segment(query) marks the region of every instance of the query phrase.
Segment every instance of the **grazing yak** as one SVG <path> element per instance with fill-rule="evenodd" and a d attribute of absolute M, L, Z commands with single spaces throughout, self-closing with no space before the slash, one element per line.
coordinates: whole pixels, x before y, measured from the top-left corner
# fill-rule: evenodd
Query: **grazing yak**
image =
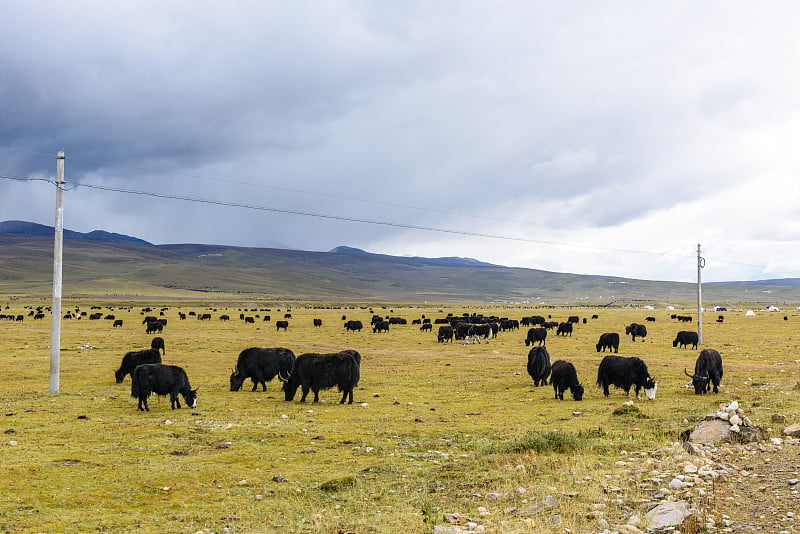
<path fill-rule="evenodd" d="M 363 325 L 361 321 L 357 320 L 349 320 L 344 323 L 344 328 L 345 326 L 346 331 L 361 331 L 363 327 Z"/>
<path fill-rule="evenodd" d="M 129 374 L 133 375 L 133 372 L 136 367 L 143 364 L 161 363 L 162 359 L 162 351 L 165 355 L 165 346 L 163 338 L 159 337 L 154 337 L 151 341 L 151 348 L 146 350 L 138 351 L 130 351 L 124 355 L 120 367 L 115 372 L 116 383 L 122 383 L 125 376 Z"/>
<path fill-rule="evenodd" d="M 538 327 L 534 328 L 530 328 L 527 333 L 527 336 L 524 341 L 526 346 L 529 346 L 536 342 L 540 345 L 544 345 L 546 340 L 547 334 L 547 330 L 542 327 Z"/>
<path fill-rule="evenodd" d="M 645 396 L 649 400 L 655 400 L 657 384 L 648 371 L 646 364 L 636 356 L 629 358 L 611 355 L 606 355 L 600 363 L 598 370 L 597 385 L 603 388 L 603 392 L 606 397 L 610 395 L 608 386 L 612 385 L 625 390 L 626 396 L 630 393 L 631 385 L 635 387 L 636 398 L 639 398 L 640 389 L 644 389 Z"/>
<path fill-rule="evenodd" d="M 283 331 L 288 331 L 288 327 L 289 325 L 288 321 L 284 320 L 278 320 L 280 321 L 276 321 L 276 331 L 278 331 L 281 329 L 285 330 Z"/>
<path fill-rule="evenodd" d="M 673 342 L 673 349 L 679 345 L 683 348 L 686 348 L 690 343 L 693 349 L 697 349 L 698 341 L 698 336 L 697 332 L 687 331 L 679 331 L 676 336 L 675 340 Z"/>
<path fill-rule="evenodd" d="M 253 347 L 242 350 L 239 355 L 236 365 L 230 377 L 230 391 L 237 391 L 242 388 L 244 382 L 247 378 L 251 378 L 253 383 L 252 391 L 256 391 L 259 383 L 262 387 L 262 391 L 266 391 L 266 383 L 282 372 L 286 374 L 290 373 L 295 360 L 295 355 L 291 350 L 284 348 L 266 348 Z"/>
<path fill-rule="evenodd" d="M 191 388 L 186 372 L 178 366 L 155 363 L 139 365 L 132 374 L 132 381 L 131 396 L 138 398 L 138 411 L 149 411 L 148 398 L 152 393 L 162 396 L 170 395 L 171 409 L 181 409 L 178 394 L 182 395 L 188 407 L 196 409 L 197 390 Z"/>
<path fill-rule="evenodd" d="M 360 379 L 360 354 L 353 350 L 346 350 L 336 353 L 326 354 L 306 353 L 297 357 L 289 374 L 280 373 L 278 377 L 284 382 L 283 388 L 286 402 L 293 400 L 299 386 L 302 390 L 301 402 L 305 402 L 309 390 L 314 392 L 313 402 L 319 402 L 319 391 L 337 386 L 342 393 L 340 404 L 349 398 L 348 405 L 353 403 L 353 391 Z"/>
<path fill-rule="evenodd" d="M 387 321 L 379 321 L 374 323 L 373 324 L 373 333 L 388 332 L 390 327 L 390 323 Z"/>
<path fill-rule="evenodd" d="M 546 385 L 551 371 L 551 366 L 549 354 L 545 346 L 534 346 L 529 352 L 528 357 L 527 370 L 533 381 L 535 387 Z"/>
<path fill-rule="evenodd" d="M 115 319 L 113 323 L 113 327 L 122 327 L 123 325 L 123 320 L 121 319 Z"/>
<path fill-rule="evenodd" d="M 430 323 L 422 323 L 420 327 L 420 331 L 427 332 L 425 331 L 429 332 L 432 331 L 432 324 Z"/>
<path fill-rule="evenodd" d="M 601 349 L 604 353 L 607 347 L 610 352 L 612 348 L 617 354 L 620 340 L 618 333 L 603 333 L 600 337 L 598 342 L 596 345 L 596 351 L 601 353 Z"/>
<path fill-rule="evenodd" d="M 567 335 L 571 336 L 573 331 L 573 323 L 569 322 L 563 322 L 558 325 L 556 335 L 561 335 L 566 337 Z"/>
<path fill-rule="evenodd" d="M 148 321 L 146 324 L 146 333 L 148 334 L 157 333 L 161 333 L 166 323 L 165 319 L 157 319 L 152 321 Z"/>
<path fill-rule="evenodd" d="M 446 342 L 453 342 L 454 336 L 454 330 L 452 326 L 448 325 L 440 325 L 437 336 L 437 340 L 439 343 Z"/>
<path fill-rule="evenodd" d="M 574 401 L 581 401 L 584 391 L 584 387 L 579 383 L 574 365 L 569 362 L 562 360 L 556 360 L 551 367 L 551 371 L 550 384 L 552 384 L 555 394 L 555 398 L 559 400 L 563 400 L 563 396 L 566 389 L 570 389 Z"/>
<path fill-rule="evenodd" d="M 322 319 L 316 318 L 314 318 L 313 321 L 313 326 L 316 327 L 321 327 L 322 325 Z"/>
<path fill-rule="evenodd" d="M 481 324 L 477 325 L 470 325 L 467 332 L 466 337 L 467 344 L 471 341 L 474 342 L 481 343 L 481 339 L 486 339 L 486 342 L 493 337 L 494 332 L 491 324 Z"/>
<path fill-rule="evenodd" d="M 696 361 L 694 375 L 690 375 L 686 369 L 684 369 L 685 374 L 690 377 L 696 394 L 707 394 L 713 384 L 713 392 L 718 394 L 718 388 L 723 376 L 723 371 L 722 360 L 719 352 L 713 349 L 703 349 L 700 353 Z"/>
<path fill-rule="evenodd" d="M 645 326 L 641 324 L 633 323 L 626 327 L 626 335 L 632 335 L 632 341 L 636 341 L 636 337 L 641 337 L 643 342 L 647 334 L 647 330 Z"/>

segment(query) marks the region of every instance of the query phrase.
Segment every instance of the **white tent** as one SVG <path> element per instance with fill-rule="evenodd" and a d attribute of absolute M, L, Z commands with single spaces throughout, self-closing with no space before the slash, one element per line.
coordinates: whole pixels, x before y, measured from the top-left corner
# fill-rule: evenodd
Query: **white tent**
<path fill-rule="evenodd" d="M 674 306 L 669 305 L 668 307 L 667 305 L 665 309 L 669 310 L 673 310 L 675 309 Z"/>
<path fill-rule="evenodd" d="M 748 310 L 745 314 L 745 316 L 755 316 L 755 314 L 753 310 Z"/>
<path fill-rule="evenodd" d="M 647 305 L 643 307 L 645 308 L 643 309 L 650 310 L 654 310 L 655 308 L 653 306 Z"/>
<path fill-rule="evenodd" d="M 765 308 L 768 311 L 773 311 L 771 312 L 779 311 L 779 308 L 775 306 L 769 306 Z"/>

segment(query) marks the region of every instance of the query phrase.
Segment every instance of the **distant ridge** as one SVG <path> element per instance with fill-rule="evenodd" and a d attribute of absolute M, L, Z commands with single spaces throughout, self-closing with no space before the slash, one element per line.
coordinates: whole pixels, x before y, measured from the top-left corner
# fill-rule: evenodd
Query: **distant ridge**
<path fill-rule="evenodd" d="M 339 246 L 329 251 L 330 253 L 347 254 L 380 258 L 390 258 L 434 265 L 447 266 L 459 266 L 478 267 L 482 266 L 489 267 L 496 267 L 497 265 L 480 261 L 472 258 L 458 257 L 446 257 L 430 258 L 414 256 L 395 256 L 371 253 L 358 248 L 343 246 Z"/>
<path fill-rule="evenodd" d="M 127 243 L 152 246 L 152 243 L 136 238 L 122 234 L 108 232 L 100 230 L 95 230 L 89 233 L 85 233 L 64 229 L 64 239 L 83 241 L 94 241 Z M 26 221 L 11 220 L 0 222 L 0 233 L 45 237 L 53 237 L 55 232 L 54 227 Z"/>

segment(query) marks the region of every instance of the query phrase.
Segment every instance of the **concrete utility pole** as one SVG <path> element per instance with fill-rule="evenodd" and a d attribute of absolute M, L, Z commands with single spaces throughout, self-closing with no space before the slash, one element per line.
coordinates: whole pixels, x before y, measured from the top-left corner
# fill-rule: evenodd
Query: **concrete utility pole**
<path fill-rule="evenodd" d="M 697 311 L 698 343 L 702 344 L 703 340 L 702 335 L 702 314 L 703 310 L 702 303 L 701 270 L 705 265 L 705 259 L 701 255 L 701 246 L 699 243 L 697 246 Z"/>
<path fill-rule="evenodd" d="M 56 157 L 57 164 L 56 177 L 56 203 L 55 220 L 53 283 L 51 340 L 49 389 L 50 393 L 59 393 L 60 368 L 60 338 L 61 316 L 62 272 L 63 238 L 63 188 L 65 183 L 64 174 L 64 165 L 65 155 L 63 151 L 59 151 Z"/>

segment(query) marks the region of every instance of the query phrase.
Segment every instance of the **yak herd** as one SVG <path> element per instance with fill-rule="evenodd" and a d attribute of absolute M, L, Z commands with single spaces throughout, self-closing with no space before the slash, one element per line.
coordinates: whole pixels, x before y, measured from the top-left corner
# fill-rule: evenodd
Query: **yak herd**
<path fill-rule="evenodd" d="M 307 353 L 296 356 L 290 349 L 251 347 L 241 351 L 230 376 L 230 391 L 239 391 L 248 377 L 252 382 L 252 392 L 260 386 L 266 392 L 266 384 L 277 376 L 281 382 L 286 402 L 294 399 L 299 388 L 302 392 L 300 402 L 304 402 L 310 390 L 314 393 L 314 402 L 318 402 L 320 390 L 337 387 L 342 395 L 339 403 L 353 403 L 353 392 L 360 380 L 361 356 L 356 350 L 348 350 L 327 354 Z M 547 331 L 556 328 L 556 335 L 571 336 L 574 324 L 581 322 L 575 315 L 563 322 L 549 321 L 540 316 L 525 317 L 520 321 L 472 314 L 454 317 L 450 313 L 447 318 L 434 320 L 438 324 L 437 341 L 441 343 L 460 340 L 466 343 L 488 341 L 502 331 L 519 329 L 520 325 L 529 326 L 524 342 L 527 347 L 533 345 L 528 354 L 527 369 L 535 387 L 549 384 L 553 387 L 555 399 L 563 400 L 564 392 L 569 389 L 574 400 L 581 401 L 585 390 L 578 378 L 575 365 L 562 359 L 551 363 L 546 345 Z M 153 337 L 150 349 L 125 353 L 115 375 L 116 382 L 120 384 L 129 373 L 132 379 L 131 395 L 138 400 L 138 410 L 149 411 L 147 399 L 153 393 L 170 397 L 172 409 L 180 408 L 179 394 L 190 408 L 196 407 L 197 390 L 191 388 L 187 374 L 181 367 L 162 364 L 162 354 L 166 353 L 163 337 Z M 603 357 L 598 367 L 596 384 L 608 397 L 610 385 L 620 389 L 628 396 L 632 387 L 637 398 L 642 390 L 648 400 L 655 400 L 657 384 L 641 358 L 608 354 Z M 717 393 L 723 375 L 722 358 L 715 349 L 703 349 L 698 356 L 693 374 L 684 369 L 696 394 Z M 601 335 L 596 345 L 597 352 L 619 352 L 620 333 L 608 332 Z M 404 319 L 374 315 L 371 323 L 374 334 L 388 332 L 390 325 L 407 323 Z M 696 332 L 679 331 L 672 347 L 697 348 L 698 336 Z M 648 331 L 644 325 L 633 323 L 625 327 L 625 334 L 644 341 Z M 147 327 L 147 333 L 160 333 L 168 321 L 148 316 L 143 322 Z M 359 331 L 364 327 L 360 320 L 348 320 L 342 315 L 345 331 Z M 419 325 L 422 332 L 432 332 L 431 320 L 423 317 L 412 322 Z M 278 329 L 288 330 L 288 320 L 276 321 Z M 323 321 L 314 318 L 314 327 L 320 327 Z M 201 314 L 198 319 L 210 319 L 210 314 Z M 692 320 L 681 315 L 680 321 Z M 241 316 L 242 321 L 253 318 Z"/>

